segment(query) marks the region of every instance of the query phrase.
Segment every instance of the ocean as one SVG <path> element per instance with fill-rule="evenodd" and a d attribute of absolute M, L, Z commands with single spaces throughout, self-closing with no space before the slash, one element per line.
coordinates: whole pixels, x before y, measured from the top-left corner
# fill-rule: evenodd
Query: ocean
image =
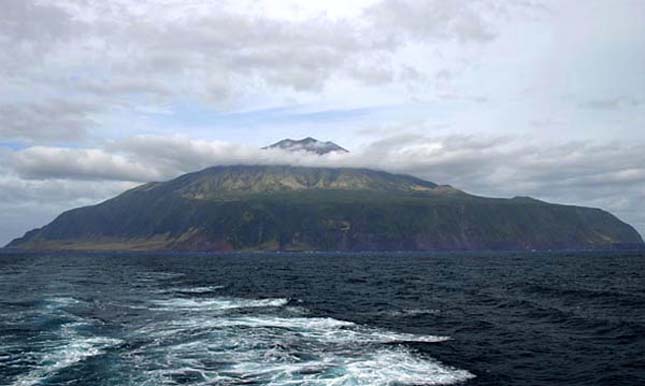
<path fill-rule="evenodd" d="M 34 254 L 6 253 L 0 254 L 0 385 L 114 385 L 586 385 L 645 385 L 645 254 L 578 253 L 574 254 L 291 254 L 167 255 L 145 254 Z"/>

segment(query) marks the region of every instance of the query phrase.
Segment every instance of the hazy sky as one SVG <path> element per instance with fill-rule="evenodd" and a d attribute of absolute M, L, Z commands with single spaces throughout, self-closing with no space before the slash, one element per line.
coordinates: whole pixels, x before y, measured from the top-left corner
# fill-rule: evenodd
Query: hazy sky
<path fill-rule="evenodd" d="M 367 166 L 412 174 L 478 194 L 507 197 L 525 195 L 556 202 L 605 208 L 645 232 L 645 0 L 566 1 L 452 1 L 446 0 L 314 1 L 114 0 L 1 0 L 0 13 L 0 244 L 48 222 L 63 210 L 100 201 L 142 182 L 165 179 L 214 164 L 249 163 L 290 163 L 338 166 Z M 321 157 L 261 151 L 257 148 L 286 137 L 299 138 L 309 136 L 333 141 L 350 150 L 350 154 Z"/>

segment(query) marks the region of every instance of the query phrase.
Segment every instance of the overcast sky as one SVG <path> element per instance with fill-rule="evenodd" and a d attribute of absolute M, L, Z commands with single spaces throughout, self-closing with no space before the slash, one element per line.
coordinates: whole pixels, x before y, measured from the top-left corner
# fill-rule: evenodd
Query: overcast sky
<path fill-rule="evenodd" d="M 477 194 L 504 197 L 526 195 L 555 202 L 605 208 L 645 232 L 645 0 L 566 1 L 330 0 L 315 2 L 280 1 L 150 0 L 1 0 L 0 13 L 0 245 L 50 221 L 64 209 L 96 203 L 143 182 L 167 179 L 211 165 L 239 163 L 290 163 L 337 166 L 367 166 L 411 174 Z M 333 141 L 350 150 L 349 154 L 318 157 L 257 149 L 280 139 L 310 136 Z"/>

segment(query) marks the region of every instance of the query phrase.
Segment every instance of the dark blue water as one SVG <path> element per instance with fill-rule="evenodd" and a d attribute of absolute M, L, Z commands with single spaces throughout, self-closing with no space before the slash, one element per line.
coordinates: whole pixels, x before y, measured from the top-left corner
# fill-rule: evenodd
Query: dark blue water
<path fill-rule="evenodd" d="M 446 384 L 489 385 L 645 385 L 645 256 L 565 255 L 444 256 L 390 255 L 375 256 L 291 255 L 165 256 L 86 255 L 0 255 L 0 385 L 423 385 Z"/>

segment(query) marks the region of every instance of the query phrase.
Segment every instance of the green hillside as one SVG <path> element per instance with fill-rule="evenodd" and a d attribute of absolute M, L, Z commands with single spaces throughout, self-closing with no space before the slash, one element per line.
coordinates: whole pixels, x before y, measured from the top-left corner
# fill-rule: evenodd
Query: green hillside
<path fill-rule="evenodd" d="M 274 166 L 227 166 L 215 167 L 184 175 L 167 182 L 146 184 L 97 205 L 67 211 L 45 227 L 31 231 L 10 243 L 10 247 L 53 250 L 184 250 L 188 251 L 289 250 L 359 251 L 368 250 L 501 250 L 594 249 L 643 244 L 640 235 L 630 226 L 603 210 L 551 204 L 527 198 L 495 199 L 473 196 L 448 186 L 442 186 L 413 177 L 365 169 Z"/>

